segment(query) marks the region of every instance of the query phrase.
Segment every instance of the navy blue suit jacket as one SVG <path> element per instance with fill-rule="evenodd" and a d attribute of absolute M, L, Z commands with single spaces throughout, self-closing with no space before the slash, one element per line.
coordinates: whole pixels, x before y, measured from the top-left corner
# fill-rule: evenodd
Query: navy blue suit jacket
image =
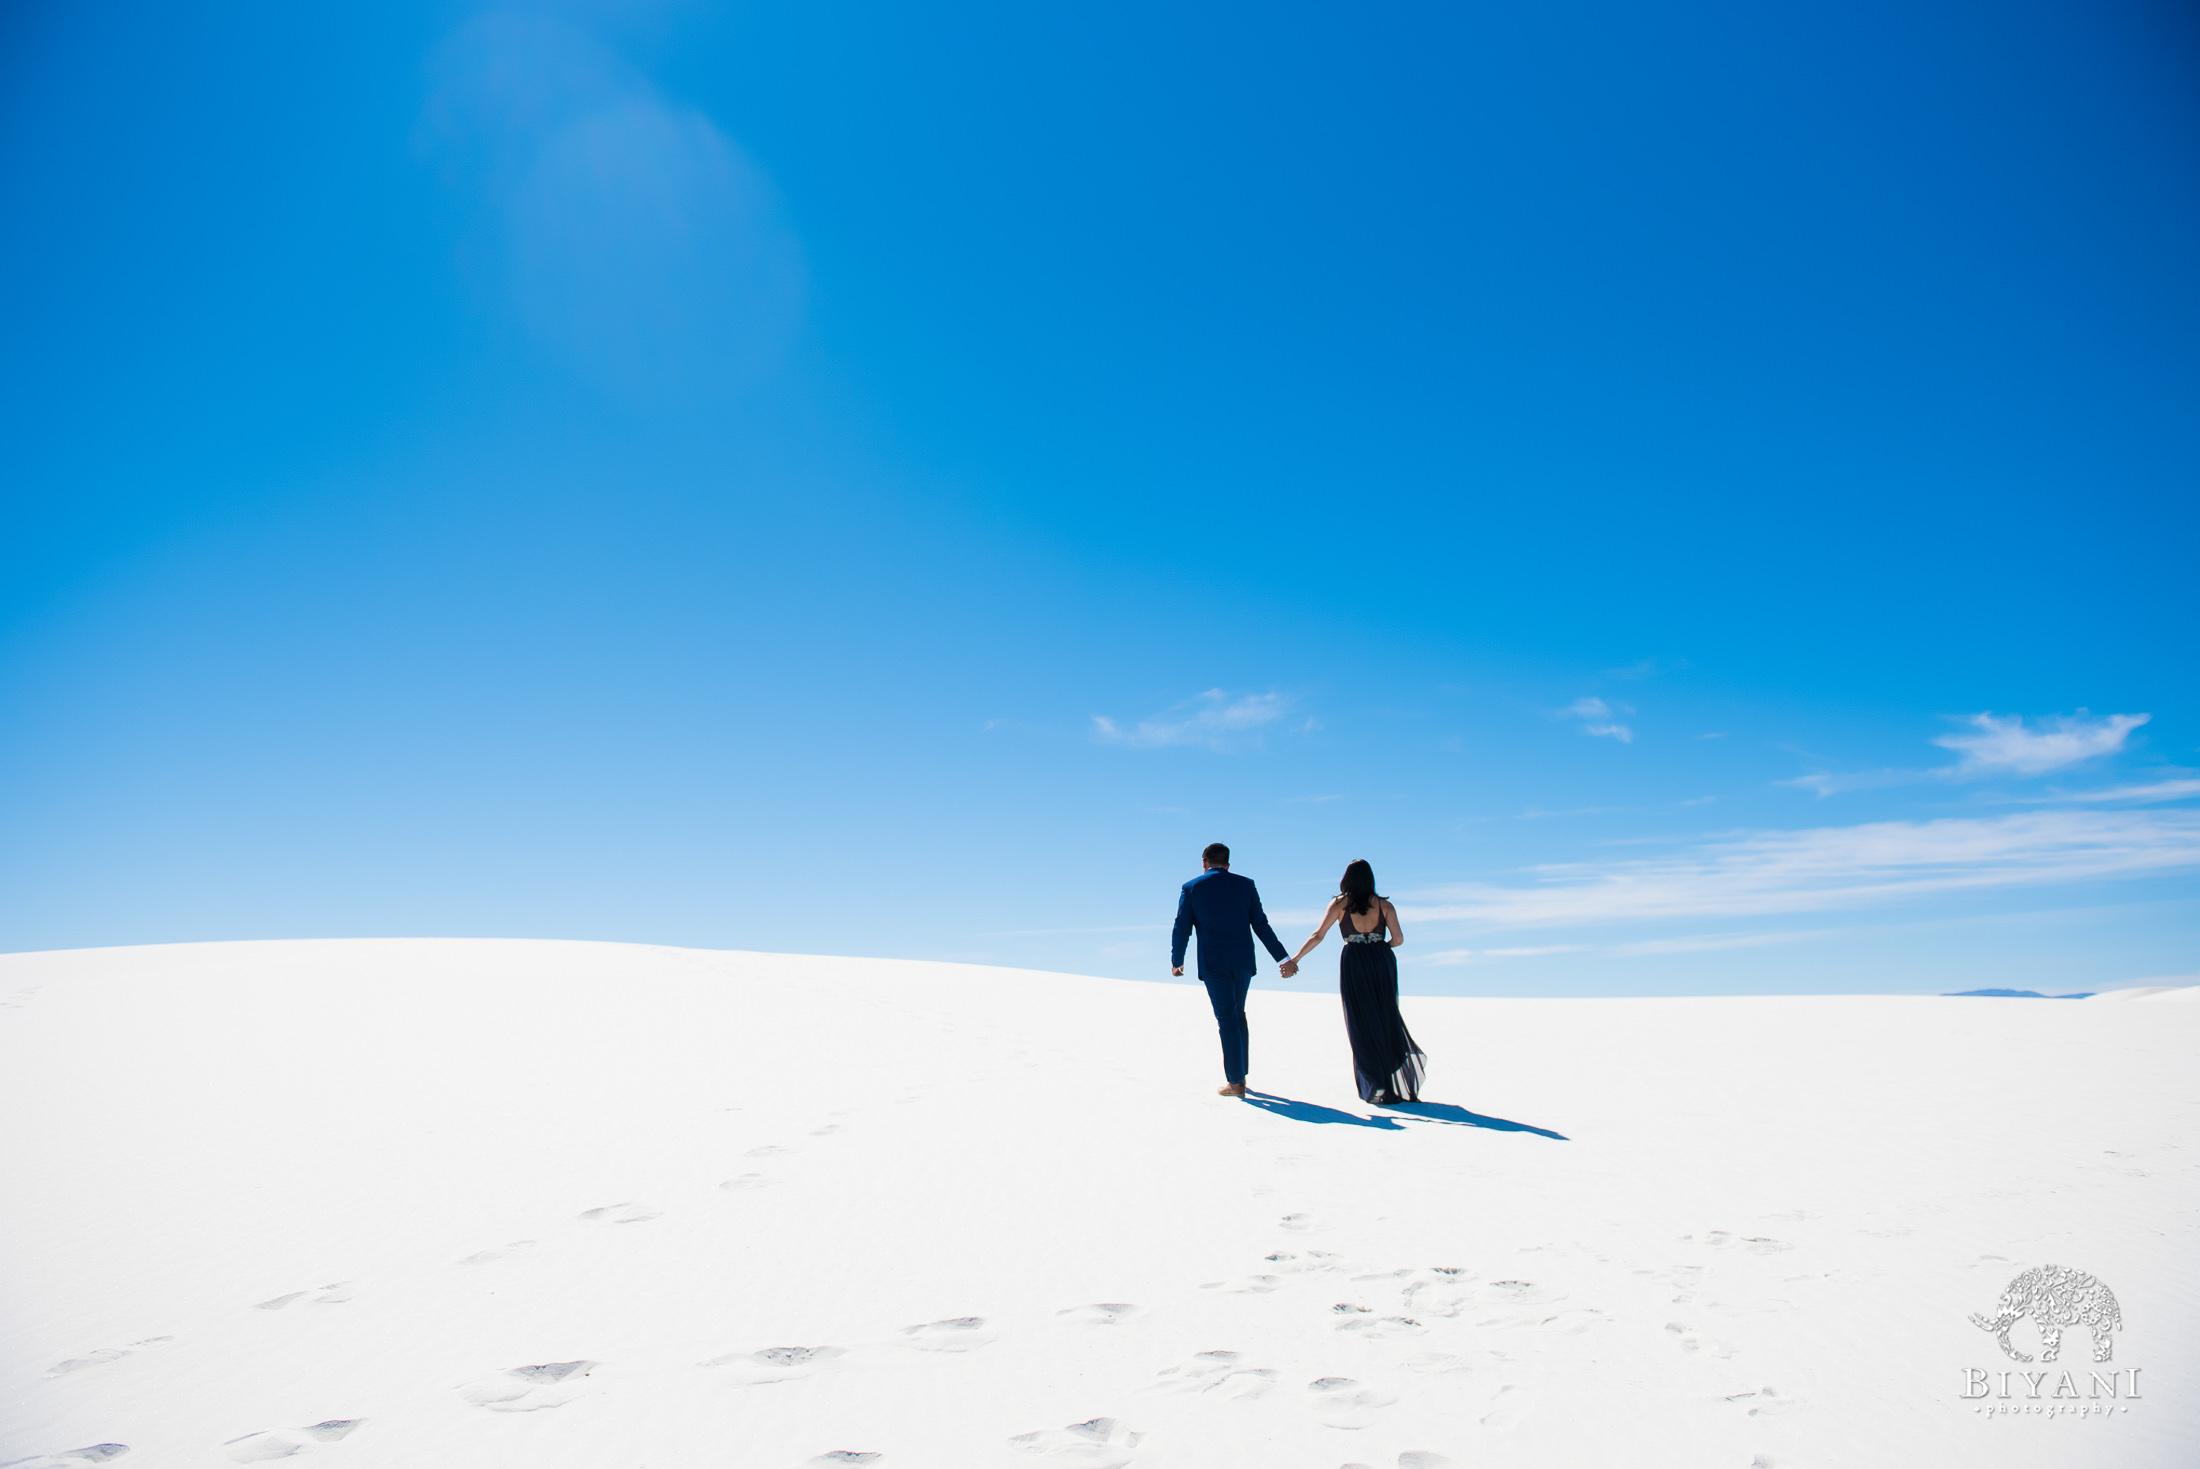
<path fill-rule="evenodd" d="M 1278 964 L 1286 959 L 1288 951 L 1275 935 L 1264 912 L 1254 882 L 1223 869 L 1212 869 L 1183 885 L 1172 938 L 1172 969 L 1183 966 L 1187 943 L 1195 927 L 1199 931 L 1198 974 L 1203 979 L 1256 973 L 1256 957 L 1251 939 L 1256 932 Z"/>

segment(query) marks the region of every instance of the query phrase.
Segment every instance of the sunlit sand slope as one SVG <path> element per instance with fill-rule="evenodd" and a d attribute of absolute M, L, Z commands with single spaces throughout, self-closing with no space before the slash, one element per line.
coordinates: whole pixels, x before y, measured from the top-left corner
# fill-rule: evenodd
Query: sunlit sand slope
<path fill-rule="evenodd" d="M 1255 991 L 1252 1104 L 1219 1100 L 1211 1022 L 1198 989 L 947 965 L 548 942 L 416 940 L 216 944 L 0 958 L 0 1249 L 5 1259 L 1 1463 L 211 1466 L 296 1456 L 315 1469 L 773 1469 L 854 1463 L 889 1469 L 1434 1469 L 1455 1466 L 2180 1466 L 2200 1434 L 2195 1378 L 2200 1005 L 1904 998 L 1414 1000 L 1406 1013 L 1431 1058 L 1431 1105 L 1383 1112 L 1355 1101 L 1333 998 Z M 1974 1323 L 2021 1271 L 2052 1262 L 2096 1275 L 2122 1305 L 2109 1364 L 2074 1327 L 2057 1363 L 2017 1363 Z M 2104 1399 L 2089 1373 L 2135 1370 L 2141 1398 Z M 2043 1354 L 2029 1319 L 2011 1346 Z"/>

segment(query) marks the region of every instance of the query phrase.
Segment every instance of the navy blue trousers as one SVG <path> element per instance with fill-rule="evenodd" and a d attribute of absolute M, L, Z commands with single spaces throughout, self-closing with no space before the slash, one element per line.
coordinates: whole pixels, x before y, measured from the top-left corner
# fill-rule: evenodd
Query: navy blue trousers
<path fill-rule="evenodd" d="M 1246 1081 L 1248 1067 L 1249 1033 L 1244 1004 L 1254 974 L 1249 970 L 1242 973 L 1202 978 L 1217 1022 L 1227 1083 L 1238 1086 Z"/>

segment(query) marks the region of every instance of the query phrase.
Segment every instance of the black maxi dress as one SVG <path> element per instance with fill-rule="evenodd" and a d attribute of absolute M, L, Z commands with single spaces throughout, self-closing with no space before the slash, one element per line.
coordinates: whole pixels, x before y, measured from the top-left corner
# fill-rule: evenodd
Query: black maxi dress
<path fill-rule="evenodd" d="M 1367 933 L 1355 933 L 1353 915 L 1347 911 L 1339 920 L 1344 942 L 1340 963 L 1340 991 L 1353 1058 L 1358 1093 L 1363 1101 L 1380 1104 L 1416 1101 L 1425 1070 L 1425 1056 L 1409 1034 L 1398 1008 L 1397 966 L 1394 953 L 1387 941 L 1387 921 L 1379 903 L 1370 905 L 1376 928 Z"/>

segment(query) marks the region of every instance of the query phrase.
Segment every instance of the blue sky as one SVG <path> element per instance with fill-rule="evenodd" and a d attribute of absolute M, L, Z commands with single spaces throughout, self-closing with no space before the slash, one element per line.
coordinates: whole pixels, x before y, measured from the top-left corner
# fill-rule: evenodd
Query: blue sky
<path fill-rule="evenodd" d="M 1162 974 L 1174 888 L 1219 838 L 1296 929 L 1363 855 L 1407 917 L 1406 984 L 1423 992 L 1593 994 L 2100 987 L 2200 971 L 2200 741 L 2193 582 L 2200 413 L 2200 22 L 2163 0 L 1760 6 L 569 4 L 133 5 L 18 5 L 0 25 L 0 173 L 12 205 L 0 374 L 0 948 L 389 933 L 566 937 L 967 960 L 1143 977 Z"/>

